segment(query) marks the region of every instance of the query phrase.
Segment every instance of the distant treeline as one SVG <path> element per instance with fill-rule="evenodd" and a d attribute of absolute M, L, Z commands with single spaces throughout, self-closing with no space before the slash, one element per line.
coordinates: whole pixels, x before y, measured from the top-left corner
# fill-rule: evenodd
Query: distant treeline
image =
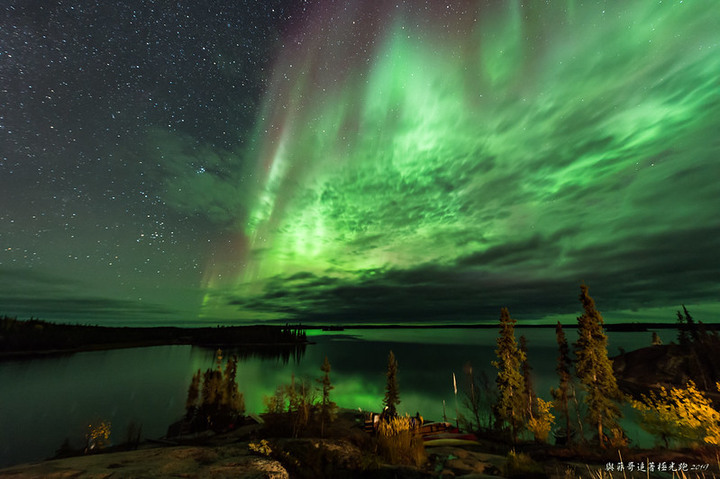
<path fill-rule="evenodd" d="M 445 325 L 431 324 L 388 324 L 384 325 L 378 324 L 369 325 L 355 324 L 350 324 L 342 326 L 325 326 L 313 325 L 301 326 L 302 329 L 310 330 L 315 329 L 321 329 L 327 331 L 336 331 L 352 329 L 493 329 L 497 329 L 497 323 L 483 323 L 479 324 L 449 324 Z M 641 323 L 634 322 L 632 323 L 618 323 L 604 324 L 605 331 L 622 332 L 644 332 L 659 329 L 681 329 L 684 327 L 672 322 L 663 322 Z M 556 329 L 556 324 L 518 324 L 518 328 L 527 329 Z M 707 331 L 720 331 L 720 323 L 703 324 Z M 568 329 L 578 329 L 576 321 L 571 323 L 562 324 L 562 327 Z"/>
<path fill-rule="evenodd" d="M 172 344 L 187 344 L 212 347 L 275 346 L 285 345 L 294 346 L 307 343 L 305 332 L 298 327 L 290 326 L 242 326 L 189 328 L 167 327 L 110 327 L 53 323 L 37 319 L 22 320 L 4 315 L 0 320 L 0 355 L 6 356 L 21 353 L 88 350 Z"/>

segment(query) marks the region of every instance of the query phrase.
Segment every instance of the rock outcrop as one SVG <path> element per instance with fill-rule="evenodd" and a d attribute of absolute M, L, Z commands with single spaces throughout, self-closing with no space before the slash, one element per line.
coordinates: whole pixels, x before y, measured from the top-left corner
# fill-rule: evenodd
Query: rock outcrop
<path fill-rule="evenodd" d="M 90 455 L 16 466 L 0 470 L 0 476 L 18 479 L 53 479 L 76 478 L 82 479 L 119 478 L 210 478 L 219 479 L 232 478 L 255 479 L 289 479 L 289 474 L 279 462 L 272 459 L 251 454 L 246 443 L 239 443 L 231 445 L 214 447 L 183 446 L 157 448 L 141 450 Z"/>
<path fill-rule="evenodd" d="M 712 396 L 717 392 L 715 387 L 716 373 L 713 366 L 718 360 L 717 356 L 720 352 L 706 348 L 682 347 L 673 343 L 665 345 L 655 345 L 624 353 L 613 358 L 613 367 L 615 375 L 621 388 L 629 393 L 634 394 L 644 393 L 651 389 L 663 387 L 684 387 L 691 379 L 697 387 Z"/>

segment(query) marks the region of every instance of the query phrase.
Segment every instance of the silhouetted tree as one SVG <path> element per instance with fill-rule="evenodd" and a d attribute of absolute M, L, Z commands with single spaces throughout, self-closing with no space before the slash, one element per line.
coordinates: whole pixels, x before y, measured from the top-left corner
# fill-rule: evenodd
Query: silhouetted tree
<path fill-rule="evenodd" d="M 559 388 L 551 388 L 551 394 L 554 400 L 555 407 L 563 417 L 565 422 L 565 433 L 566 443 L 569 443 L 572 435 L 571 431 L 570 422 L 569 400 L 570 398 L 571 373 L 570 373 L 572 362 L 569 353 L 569 346 L 561 324 L 558 320 L 556 327 L 556 339 L 559 351 L 558 361 L 556 371 L 559 377 Z"/>
<path fill-rule="evenodd" d="M 683 310 L 687 324 L 690 329 L 690 336 L 692 340 L 690 347 L 692 353 L 696 360 L 698 367 L 701 381 L 705 390 L 710 390 L 714 382 L 718 380 L 718 354 L 719 346 L 717 334 L 710 334 L 707 329 L 706 325 L 701 321 L 695 322 L 685 306 L 683 304 Z"/>
<path fill-rule="evenodd" d="M 507 308 L 502 308 L 501 312 L 499 337 L 497 339 L 496 355 L 499 360 L 491 362 L 493 366 L 499 370 L 496 380 L 498 395 L 494 410 L 498 424 L 502 428 L 506 423 L 509 427 L 513 442 L 515 442 L 522 426 L 525 407 L 526 392 L 520 364 L 526 359 L 524 353 L 519 350 L 514 335 L 514 327 L 516 320 L 511 318 Z"/>
<path fill-rule="evenodd" d="M 684 305 L 682 305 L 683 310 L 685 318 L 685 322 L 692 342 L 697 342 L 699 339 L 699 335 L 698 326 Z"/>
<path fill-rule="evenodd" d="M 186 401 L 186 418 L 191 419 L 194 415 L 197 409 L 197 402 L 199 397 L 200 387 L 200 383 L 202 375 L 201 370 L 197 369 L 199 370 L 194 374 L 188 389 L 188 395 Z"/>
<path fill-rule="evenodd" d="M 331 365 L 327 356 L 326 355 L 324 361 L 320 369 L 323 373 L 323 376 L 317 380 L 321 385 L 322 391 L 322 396 L 320 404 L 321 436 L 324 436 L 324 426 L 326 422 L 328 423 L 332 422 L 335 418 L 337 407 L 336 403 L 330 400 L 330 391 L 335 388 L 331 384 L 330 375 L 331 369 Z"/>
<path fill-rule="evenodd" d="M 244 397 L 239 391 L 236 380 L 237 366 L 237 358 L 233 356 L 228 360 L 223 373 L 223 362 L 222 351 L 218 350 L 216 356 L 216 368 L 206 370 L 203 374 L 199 371 L 194 375 L 188 390 L 188 397 L 186 403 L 187 419 L 193 420 L 193 413 L 197 413 L 192 425 L 195 430 L 207 428 L 222 430 L 232 426 L 238 418 L 244 415 L 245 410 Z M 195 406 L 198 396 L 198 388 L 200 392 L 200 407 Z M 198 387 L 202 376 L 202 387 Z"/>
<path fill-rule="evenodd" d="M 204 372 L 203 379 L 201 409 L 209 416 L 214 415 L 219 406 L 222 393 L 221 389 L 222 379 L 222 374 L 219 370 L 209 369 Z"/>
<path fill-rule="evenodd" d="M 480 430 L 484 421 L 489 428 L 491 422 L 491 412 L 489 417 L 480 417 L 490 412 L 493 401 L 492 397 L 494 388 L 490 384 L 489 379 L 485 371 L 479 371 L 479 379 L 476 375 L 471 363 L 467 362 L 464 366 L 464 371 L 466 380 L 463 395 L 462 404 L 471 412 L 471 419 L 469 422 L 469 429 L 473 429 L 472 419 Z"/>
<path fill-rule="evenodd" d="M 607 349 L 607 338 L 604 332 L 604 320 L 595 306 L 594 300 L 589 296 L 587 286 L 582 284 L 580 298 L 584 311 L 583 315 L 578 318 L 578 339 L 575 345 L 576 360 L 575 365 L 576 373 L 585 391 L 585 401 L 588 407 L 586 418 L 588 423 L 597 427 L 598 439 L 601 447 L 605 447 L 604 434 L 605 428 L 613 434 L 614 441 L 618 442 L 623 440 L 624 433 L 616 420 L 622 416 L 619 405 L 623 397 L 618 387 L 612 368 L 612 361 L 608 358 Z"/>
<path fill-rule="evenodd" d="M 309 422 L 311 409 L 313 406 L 315 398 L 311 388 L 306 380 L 302 379 L 296 384 L 294 373 L 291 378 L 291 385 L 286 389 L 286 393 L 288 400 L 288 411 L 291 417 L 293 426 L 293 437 L 298 437 L 305 429 Z"/>
<path fill-rule="evenodd" d="M 682 314 L 678 309 L 677 314 L 677 321 L 676 321 L 678 332 L 678 342 L 680 346 L 685 347 L 689 345 L 690 341 L 688 331 L 688 327 Z"/>
<path fill-rule="evenodd" d="M 385 415 L 389 417 L 393 417 L 397 416 L 397 406 L 400 402 L 398 384 L 397 380 L 398 364 L 393 351 L 391 350 L 388 357 L 388 362 L 386 376 L 386 390 L 383 403 L 385 408 Z"/>
<path fill-rule="evenodd" d="M 236 381 L 238 357 L 233 356 L 227 360 L 225 368 L 223 382 L 223 396 L 222 401 L 223 407 L 234 413 L 244 414 L 245 408 L 244 398 L 243 394 L 239 392 L 238 385 Z"/>

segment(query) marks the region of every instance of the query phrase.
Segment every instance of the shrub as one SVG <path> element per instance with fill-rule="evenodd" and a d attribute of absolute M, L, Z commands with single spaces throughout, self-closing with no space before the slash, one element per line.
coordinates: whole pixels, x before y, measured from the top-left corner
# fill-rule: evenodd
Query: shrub
<path fill-rule="evenodd" d="M 266 456 L 270 456 L 273 452 L 271 447 L 267 440 L 263 439 L 258 443 L 249 443 L 248 447 L 252 451 L 261 455 Z"/>
<path fill-rule="evenodd" d="M 85 452 L 88 453 L 89 451 L 102 449 L 110 445 L 111 423 L 108 421 L 97 421 L 89 424 L 86 434 L 86 445 Z"/>
<path fill-rule="evenodd" d="M 686 445 L 693 445 L 703 442 L 707 444 L 720 445 L 720 412 L 714 409 L 709 399 L 700 391 L 696 387 L 694 381 L 689 381 L 684 389 L 680 388 L 672 388 L 668 390 L 662 386 L 659 393 L 652 392 L 649 396 L 642 394 L 641 401 L 631 400 L 632 406 L 641 413 L 641 427 L 664 441 L 667 448 L 671 439 Z M 720 391 L 720 384 L 716 385 Z"/>
<path fill-rule="evenodd" d="M 279 386 L 273 396 L 265 396 L 263 400 L 266 408 L 265 423 L 266 432 L 281 435 L 290 434 L 294 437 L 300 437 L 310 425 L 311 416 L 316 407 L 317 400 L 315 393 L 308 380 L 304 379 L 297 381 L 293 374 L 289 385 Z"/>
<path fill-rule="evenodd" d="M 296 384 L 294 374 L 291 380 L 291 384 L 286 390 L 288 401 L 288 412 L 292 418 L 293 432 L 293 437 L 299 437 L 307 427 L 310 421 L 311 411 L 316 401 L 313 390 L 309 385 L 307 379 L 302 379 Z"/>
<path fill-rule="evenodd" d="M 285 412 L 285 405 L 286 401 L 285 394 L 285 386 L 278 386 L 276 389 L 275 394 L 271 396 L 264 396 L 263 401 L 267 413 L 272 414 L 277 414 Z"/>
<path fill-rule="evenodd" d="M 536 440 L 540 442 L 546 442 L 553 424 L 555 417 L 550 411 L 552 407 L 552 402 L 544 400 L 540 398 L 536 398 L 537 410 L 536 415 L 532 417 L 528 420 L 527 427 L 533 434 Z"/>

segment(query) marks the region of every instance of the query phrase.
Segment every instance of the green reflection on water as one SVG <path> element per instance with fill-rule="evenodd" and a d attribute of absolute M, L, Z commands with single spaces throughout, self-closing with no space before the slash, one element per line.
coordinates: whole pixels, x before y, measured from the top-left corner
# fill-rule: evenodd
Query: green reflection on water
<path fill-rule="evenodd" d="M 130 421 L 142 424 L 144 437 L 159 437 L 165 434 L 168 426 L 183 415 L 188 385 L 195 370 L 213 367 L 214 350 L 185 346 L 155 347 L 81 353 L 69 356 L 0 363 L 0 384 L 13 386 L 0 388 L 0 466 L 50 457 L 67 436 L 77 445 L 82 440 L 87 422 L 98 418 L 112 422 L 114 443 L 122 441 Z M 271 395 L 279 385 L 289 383 L 292 375 L 313 381 L 321 376 L 320 367 L 326 354 L 332 363 L 333 400 L 344 408 L 380 411 L 384 394 L 387 354 L 392 349 L 399 363 L 400 413 L 420 414 L 431 420 L 442 420 L 444 400 L 448 419 L 454 420 L 456 407 L 451 374 L 456 373 L 461 392 L 464 384 L 463 368 L 470 361 L 476 374 L 485 373 L 492 385 L 496 371 L 489 365 L 494 357 L 496 330 L 387 330 L 334 332 L 316 335 L 299 362 L 253 357 L 244 359 L 238 367 L 238 384 L 245 397 L 248 412 L 264 411 L 263 397 Z M 558 385 L 555 370 L 557 351 L 553 329 L 518 329 L 517 334 L 526 334 L 535 390 L 539 396 L 549 400 L 549 389 Z M 608 333 L 612 355 L 620 346 L 628 350 L 650 344 L 651 332 L 643 333 Z M 652 446 L 652 438 L 634 425 L 632 417 L 627 414 L 625 423 L 631 439 L 644 446 Z M 672 341 L 675 331 L 662 329 L 659 333 L 664 342 Z M 575 341 L 575 330 L 567 330 L 568 341 Z"/>

